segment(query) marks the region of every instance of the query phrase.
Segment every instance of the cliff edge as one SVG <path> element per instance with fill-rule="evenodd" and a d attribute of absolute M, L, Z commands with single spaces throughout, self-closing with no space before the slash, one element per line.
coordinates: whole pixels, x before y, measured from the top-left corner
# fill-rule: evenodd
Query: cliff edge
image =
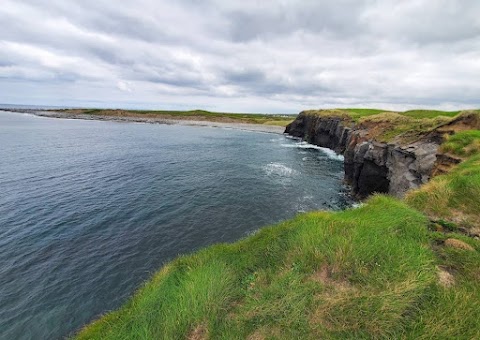
<path fill-rule="evenodd" d="M 439 152 L 439 147 L 444 141 L 446 137 L 458 131 L 478 128 L 478 113 L 466 111 L 459 114 L 453 118 L 441 115 L 431 118 L 417 118 L 399 113 L 391 112 L 376 113 L 362 117 L 351 115 L 349 111 L 337 110 L 321 110 L 317 111 L 302 111 L 295 120 L 286 127 L 285 133 L 302 139 L 312 144 L 328 148 L 344 155 L 345 180 L 352 188 L 353 193 L 360 198 L 364 198 L 373 193 L 387 193 L 402 198 L 407 191 L 418 188 L 427 182 L 433 175 L 445 173 L 451 165 L 458 164 L 460 160 Z"/>

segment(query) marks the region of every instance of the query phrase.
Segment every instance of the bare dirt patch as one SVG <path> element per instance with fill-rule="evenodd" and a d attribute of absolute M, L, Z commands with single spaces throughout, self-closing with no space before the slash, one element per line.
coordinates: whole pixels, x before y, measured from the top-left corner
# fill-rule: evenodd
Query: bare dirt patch
<path fill-rule="evenodd" d="M 437 269 L 438 281 L 441 286 L 447 288 L 454 286 L 455 282 L 455 278 L 451 272 L 448 268 L 439 266 Z"/>
<path fill-rule="evenodd" d="M 327 264 L 323 264 L 320 269 L 313 273 L 310 277 L 311 280 L 315 281 L 339 291 L 352 290 L 353 286 L 346 280 L 336 279 L 332 276 L 333 272 L 332 268 Z"/>
<path fill-rule="evenodd" d="M 208 339 L 208 331 L 206 325 L 202 323 L 202 324 L 197 325 L 188 335 L 187 338 L 187 340 L 204 340 Z"/>
<path fill-rule="evenodd" d="M 444 243 L 445 245 L 445 246 L 454 248 L 459 249 L 467 250 L 470 251 L 474 251 L 475 249 L 473 247 L 466 243 L 460 240 L 452 238 L 448 238 L 450 239 L 446 239 Z"/>

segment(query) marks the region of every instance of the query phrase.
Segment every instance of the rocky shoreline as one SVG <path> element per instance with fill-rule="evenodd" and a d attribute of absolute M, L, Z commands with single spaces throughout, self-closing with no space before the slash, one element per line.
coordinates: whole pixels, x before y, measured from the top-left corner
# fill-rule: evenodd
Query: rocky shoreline
<path fill-rule="evenodd" d="M 370 132 L 375 126 L 366 127 L 342 117 L 329 117 L 313 115 L 306 112 L 301 112 L 294 121 L 286 127 L 285 133 L 302 139 L 312 144 L 331 149 L 344 156 L 345 181 L 352 187 L 353 194 L 360 199 L 375 193 L 387 193 L 397 197 L 403 197 L 407 191 L 418 188 L 433 176 L 441 172 L 442 167 L 447 167 L 460 161 L 438 153 L 439 146 L 443 141 L 443 136 L 460 125 L 468 125 L 468 117 L 462 117 L 425 134 L 420 134 L 416 140 L 410 143 L 390 142 L 380 142 L 369 137 Z"/>
<path fill-rule="evenodd" d="M 41 117 L 67 119 L 95 120 L 100 121 L 107 121 L 131 123 L 141 123 L 174 125 L 213 127 L 233 129 L 248 131 L 268 133 L 279 134 L 283 134 L 284 130 L 284 127 L 280 126 L 261 124 L 256 124 L 228 122 L 223 122 L 204 120 L 182 119 L 173 119 L 162 117 L 145 117 L 123 116 L 115 116 L 88 114 L 71 113 L 62 111 L 46 110 L 41 111 L 33 109 L 0 109 L 0 111 L 14 112 L 30 114 Z"/>

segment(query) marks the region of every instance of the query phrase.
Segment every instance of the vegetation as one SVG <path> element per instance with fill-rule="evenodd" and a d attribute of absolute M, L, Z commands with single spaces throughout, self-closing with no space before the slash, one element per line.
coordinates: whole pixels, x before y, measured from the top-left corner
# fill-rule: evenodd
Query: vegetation
<path fill-rule="evenodd" d="M 285 126 L 295 119 L 296 115 L 264 114 L 231 113 L 215 112 L 200 110 L 181 111 L 169 110 L 124 110 L 102 109 L 67 109 L 63 110 L 53 110 L 73 114 L 78 114 L 95 115 L 117 117 L 129 117 L 152 118 L 166 119 L 185 120 L 203 120 L 219 122 L 231 122 Z"/>
<path fill-rule="evenodd" d="M 480 110 L 456 111 L 414 110 L 403 112 L 397 112 L 372 109 L 340 109 L 312 110 L 304 111 L 303 114 L 324 117 L 336 117 L 348 121 L 354 122 L 358 124 L 369 131 L 369 138 L 375 139 L 381 142 L 394 142 L 406 143 L 414 141 L 423 135 L 459 117 L 473 113 L 477 115 L 477 124 L 480 129 Z"/>
<path fill-rule="evenodd" d="M 454 155 L 463 157 L 470 156 L 480 153 L 480 130 L 466 130 L 447 137 L 447 141 L 441 146 L 441 151 L 446 153 L 450 153 Z"/>
<path fill-rule="evenodd" d="M 433 178 L 431 181 L 419 189 L 409 193 L 406 198 L 406 202 L 410 205 L 424 212 L 433 219 L 446 219 L 452 221 L 461 226 L 470 229 L 480 225 L 480 155 L 476 155 L 459 165 L 452 171 L 446 175 Z"/>
<path fill-rule="evenodd" d="M 410 206 L 415 207 L 425 213 L 433 219 L 446 219 L 453 222 L 459 226 L 470 230 L 474 229 L 480 231 L 480 213 L 479 209 L 480 205 L 480 130 L 468 130 L 459 132 L 449 137 L 439 149 L 443 152 L 466 159 L 446 175 L 433 178 L 430 182 L 423 186 L 419 189 L 411 192 L 406 196 L 406 201 Z"/>
<path fill-rule="evenodd" d="M 387 110 L 372 109 L 348 108 L 347 109 L 343 109 L 348 112 L 351 117 L 355 120 L 357 120 L 361 118 L 386 112 L 391 112 Z"/>
<path fill-rule="evenodd" d="M 346 108 L 342 109 L 309 110 L 305 111 L 308 114 L 313 114 L 321 116 L 335 116 L 353 120 L 353 121 L 357 122 L 363 118 L 385 114 L 394 114 L 410 118 L 413 120 L 419 120 L 439 118 L 443 120 L 446 118 L 451 118 L 456 116 L 463 111 L 450 111 L 428 110 L 413 110 L 402 112 L 396 112 L 387 110 L 375 109 L 353 108 Z"/>
<path fill-rule="evenodd" d="M 446 247 L 441 243 L 452 235 L 428 231 L 429 221 L 423 215 L 395 199 L 383 196 L 374 196 L 361 208 L 339 212 L 318 212 L 305 214 L 276 226 L 263 229 L 253 236 L 233 244 L 213 246 L 192 255 L 181 257 L 166 266 L 157 274 L 121 309 L 111 313 L 89 325 L 78 335 L 79 339 L 247 339 L 280 338 L 284 339 L 353 338 L 478 338 L 480 334 L 477 317 L 480 312 L 480 287 L 477 280 L 480 274 L 480 246 L 478 242 L 463 236 L 454 235 L 458 239 L 477 250 L 470 251 Z"/>
<path fill-rule="evenodd" d="M 363 117 L 359 119 L 359 124 L 370 130 L 376 140 L 383 142 L 389 142 L 396 139 L 404 143 L 411 141 L 413 141 L 423 134 L 436 128 L 442 124 L 448 123 L 451 119 L 443 116 L 439 116 L 434 118 L 414 118 L 397 113 L 391 112 L 386 112 L 379 114 Z"/>
<path fill-rule="evenodd" d="M 404 112 L 401 113 L 402 115 L 418 119 L 430 118 L 428 119 L 439 117 L 453 117 L 459 114 L 462 111 L 448 111 L 428 110 L 412 110 Z"/>
<path fill-rule="evenodd" d="M 303 214 L 275 226 L 264 228 L 254 235 L 233 244 L 219 244 L 190 255 L 180 257 L 168 264 L 150 280 L 120 309 L 108 314 L 88 325 L 77 334 L 78 339 L 363 339 L 371 338 L 400 339 L 480 339 L 478 320 L 480 312 L 480 240 L 467 236 L 466 228 L 471 231 L 480 226 L 480 130 L 466 130 L 450 136 L 442 146 L 442 151 L 466 159 L 449 173 L 437 177 L 419 189 L 409 193 L 404 201 L 381 195 L 372 196 L 361 207 L 340 212 L 315 212 Z M 426 130 L 448 118 L 428 117 L 415 118 L 393 112 L 372 114 L 360 111 L 359 123 L 382 126 L 386 122 L 395 122 L 395 133 L 405 134 L 408 126 Z M 327 110 L 337 116 L 349 115 L 342 110 Z"/>

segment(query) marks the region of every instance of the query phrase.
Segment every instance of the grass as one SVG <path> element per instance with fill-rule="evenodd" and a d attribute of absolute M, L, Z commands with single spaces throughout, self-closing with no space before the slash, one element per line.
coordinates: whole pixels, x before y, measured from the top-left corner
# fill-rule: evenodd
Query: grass
<path fill-rule="evenodd" d="M 465 157 L 480 153 L 480 130 L 467 130 L 465 131 L 461 131 L 451 136 L 448 136 L 446 141 L 441 147 L 441 151 L 446 153 L 450 153 L 456 156 Z"/>
<path fill-rule="evenodd" d="M 386 112 L 390 112 L 387 110 L 374 109 L 354 108 L 348 108 L 343 110 L 347 111 L 352 118 L 356 121 L 361 118 Z"/>
<path fill-rule="evenodd" d="M 457 166 L 449 173 L 445 175 L 433 178 L 430 182 L 418 189 L 407 194 L 406 199 L 407 204 L 425 213 L 433 219 L 445 219 L 451 221 L 460 226 L 469 229 L 477 229 L 480 224 L 480 154 L 476 154 Z"/>
<path fill-rule="evenodd" d="M 421 135 L 437 127 L 450 121 L 451 119 L 441 116 L 433 118 L 414 118 L 397 113 L 391 112 L 387 112 L 379 114 L 366 116 L 359 119 L 358 123 L 365 128 L 369 130 L 373 137 L 377 140 L 383 142 L 390 142 L 397 138 L 402 142 L 407 142 L 415 140 Z"/>
<path fill-rule="evenodd" d="M 350 117 L 356 121 L 362 118 L 376 115 L 384 113 L 396 113 L 400 115 L 414 119 L 431 119 L 439 117 L 444 117 L 453 118 L 463 111 L 451 111 L 429 110 L 412 110 L 401 112 L 397 112 L 388 110 L 372 109 L 346 108 L 348 109 L 339 109 L 348 113 Z"/>
<path fill-rule="evenodd" d="M 450 118 L 454 117 L 460 113 L 462 111 L 450 111 L 428 110 L 411 110 L 409 111 L 401 112 L 402 115 L 418 119 L 426 119 L 424 118 L 430 119 L 438 117 L 450 117 Z"/>
<path fill-rule="evenodd" d="M 479 229 L 480 223 L 480 130 L 465 130 L 446 137 L 446 141 L 440 147 L 440 152 L 457 156 L 464 160 L 461 164 L 457 165 L 452 171 L 445 175 L 433 178 L 430 182 L 418 189 L 407 194 L 406 199 L 407 204 L 418 209 L 434 219 L 445 219 L 451 221 L 455 224 L 468 229 Z"/>
<path fill-rule="evenodd" d="M 166 266 L 150 280 L 121 308 L 88 325 L 77 335 L 78 339 L 251 339 L 277 338 L 281 339 L 356 338 L 412 338 L 427 339 L 440 336 L 462 338 L 478 338 L 480 334 L 476 317 L 480 312 L 480 288 L 477 283 L 480 265 L 479 244 L 471 239 L 462 238 L 478 250 L 471 252 L 432 247 L 446 238 L 444 234 L 428 231 L 429 221 L 425 216 L 396 199 L 383 196 L 374 196 L 361 208 L 339 212 L 317 212 L 300 215 L 294 219 L 272 227 L 262 229 L 255 235 L 233 244 L 222 244 L 207 248 L 192 255 L 180 257 Z M 444 288 L 438 281 L 438 266 L 446 266 L 455 272 L 456 288 Z"/>
<path fill-rule="evenodd" d="M 466 116 L 472 113 L 480 114 L 480 110 L 454 111 L 422 110 L 414 110 L 403 112 L 397 112 L 375 109 L 364 109 L 348 108 L 346 109 L 308 110 L 301 113 L 305 115 L 314 115 L 320 117 L 335 117 L 358 124 L 363 128 L 369 131 L 369 138 L 382 142 L 391 142 L 408 143 L 416 140 L 423 135 L 435 129 L 444 124 L 448 123 L 461 116 Z M 480 122 L 480 117 L 476 120 Z"/>
<path fill-rule="evenodd" d="M 357 121 L 362 118 L 379 114 L 390 111 L 385 110 L 375 109 L 351 108 L 339 108 L 337 109 L 330 109 L 310 110 L 302 111 L 306 114 L 319 116 L 324 117 L 337 117 Z"/>

